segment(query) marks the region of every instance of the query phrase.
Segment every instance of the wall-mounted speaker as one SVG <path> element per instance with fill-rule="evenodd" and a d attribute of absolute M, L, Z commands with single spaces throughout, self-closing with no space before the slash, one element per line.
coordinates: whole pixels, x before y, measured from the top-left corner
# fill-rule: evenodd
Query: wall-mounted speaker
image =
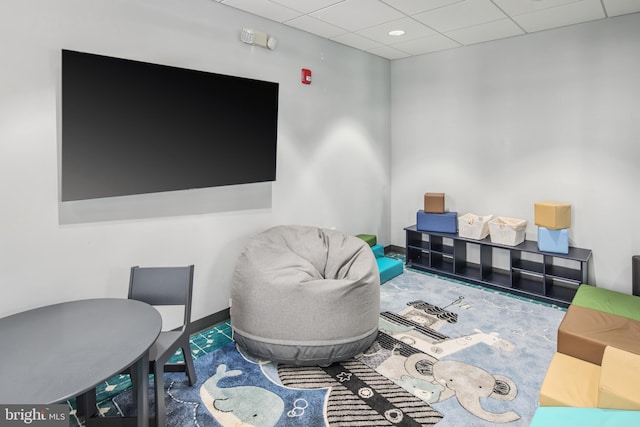
<path fill-rule="evenodd" d="M 240 37 L 241 41 L 247 44 L 254 45 L 267 48 L 273 50 L 277 44 L 277 40 L 266 33 L 252 29 L 248 28 L 243 28 Z"/>

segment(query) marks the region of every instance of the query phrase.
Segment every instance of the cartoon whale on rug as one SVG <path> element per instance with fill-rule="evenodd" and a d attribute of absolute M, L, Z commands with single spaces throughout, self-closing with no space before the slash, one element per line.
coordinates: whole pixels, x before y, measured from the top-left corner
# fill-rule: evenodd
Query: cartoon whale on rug
<path fill-rule="evenodd" d="M 268 427 L 275 426 L 284 412 L 284 402 L 278 395 L 264 388 L 253 386 L 245 386 L 219 387 L 218 383 L 224 378 L 237 376 L 243 373 L 239 370 L 228 370 L 226 364 L 221 364 L 214 375 L 205 381 L 200 390 L 202 401 L 212 415 L 223 426 L 241 426 Z"/>

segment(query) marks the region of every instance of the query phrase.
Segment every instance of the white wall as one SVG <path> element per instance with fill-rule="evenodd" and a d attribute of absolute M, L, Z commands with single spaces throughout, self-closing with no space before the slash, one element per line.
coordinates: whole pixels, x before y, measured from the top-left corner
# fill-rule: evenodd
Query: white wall
<path fill-rule="evenodd" d="M 615 18 L 456 49 L 392 62 L 392 112 L 391 239 L 393 244 L 404 246 L 404 227 L 415 223 L 415 212 L 422 207 L 424 192 L 446 192 L 446 206 L 452 211 L 499 215 L 528 219 L 527 239 L 536 240 L 537 230 L 533 223 L 533 203 L 549 199 L 572 204 L 571 245 L 593 249 L 593 261 L 590 265 L 590 282 L 598 286 L 631 293 L 631 255 L 640 254 L 640 229 L 637 222 L 640 209 L 640 58 L 640 13 Z"/>
<path fill-rule="evenodd" d="M 97 297 L 126 297 L 129 269 L 132 265 L 170 265 L 195 264 L 194 320 L 227 308 L 233 265 L 247 237 L 271 226 L 290 223 L 334 227 L 349 233 L 375 233 L 383 243 L 389 243 L 390 200 L 390 66 L 388 61 L 207 0 L 4 0 L 0 5 L 0 197 L 2 205 L 0 212 L 0 317 L 29 308 L 67 300 Z M 62 48 L 279 82 L 280 88 L 277 182 L 266 186 L 217 189 L 120 198 L 61 206 L 58 195 L 60 54 Z M 275 51 L 249 46 L 238 41 L 242 27 L 253 27 L 273 35 L 280 41 Z M 313 83 L 309 86 L 299 83 L 302 66 L 313 70 Z"/>

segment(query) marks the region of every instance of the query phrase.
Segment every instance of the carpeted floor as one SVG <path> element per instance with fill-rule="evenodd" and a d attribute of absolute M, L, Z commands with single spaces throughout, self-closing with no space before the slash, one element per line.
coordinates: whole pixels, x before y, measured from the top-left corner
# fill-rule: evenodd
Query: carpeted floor
<path fill-rule="evenodd" d="M 345 425 L 377 425 L 395 425 L 401 417 L 405 425 L 436 425 L 440 427 L 485 426 L 527 426 L 538 404 L 538 392 L 556 346 L 556 330 L 564 314 L 564 309 L 410 270 L 381 286 L 381 305 L 380 332 L 377 342 L 364 354 L 337 366 L 299 369 L 256 360 L 239 352 L 231 341 L 228 323 L 205 333 L 195 353 L 198 382 L 194 387 L 189 387 L 183 374 L 166 374 L 168 425 L 174 427 L 232 425 L 239 420 L 253 420 L 252 425 L 304 426 Z M 116 395 L 111 404 L 107 398 L 101 405 L 106 415 L 133 413 L 130 391 Z M 223 335 L 228 344 L 220 346 L 211 337 Z"/>

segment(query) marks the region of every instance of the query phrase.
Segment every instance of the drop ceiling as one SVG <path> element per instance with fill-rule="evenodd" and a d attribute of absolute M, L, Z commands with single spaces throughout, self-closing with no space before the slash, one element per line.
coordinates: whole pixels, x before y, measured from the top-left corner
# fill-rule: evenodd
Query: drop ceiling
<path fill-rule="evenodd" d="M 245 11 L 391 60 L 505 38 L 632 13 L 640 12 L 640 0 L 339 0 L 214 0 L 220 3 Z M 400 36 L 391 36 L 388 32 L 401 29 L 405 33 Z"/>

